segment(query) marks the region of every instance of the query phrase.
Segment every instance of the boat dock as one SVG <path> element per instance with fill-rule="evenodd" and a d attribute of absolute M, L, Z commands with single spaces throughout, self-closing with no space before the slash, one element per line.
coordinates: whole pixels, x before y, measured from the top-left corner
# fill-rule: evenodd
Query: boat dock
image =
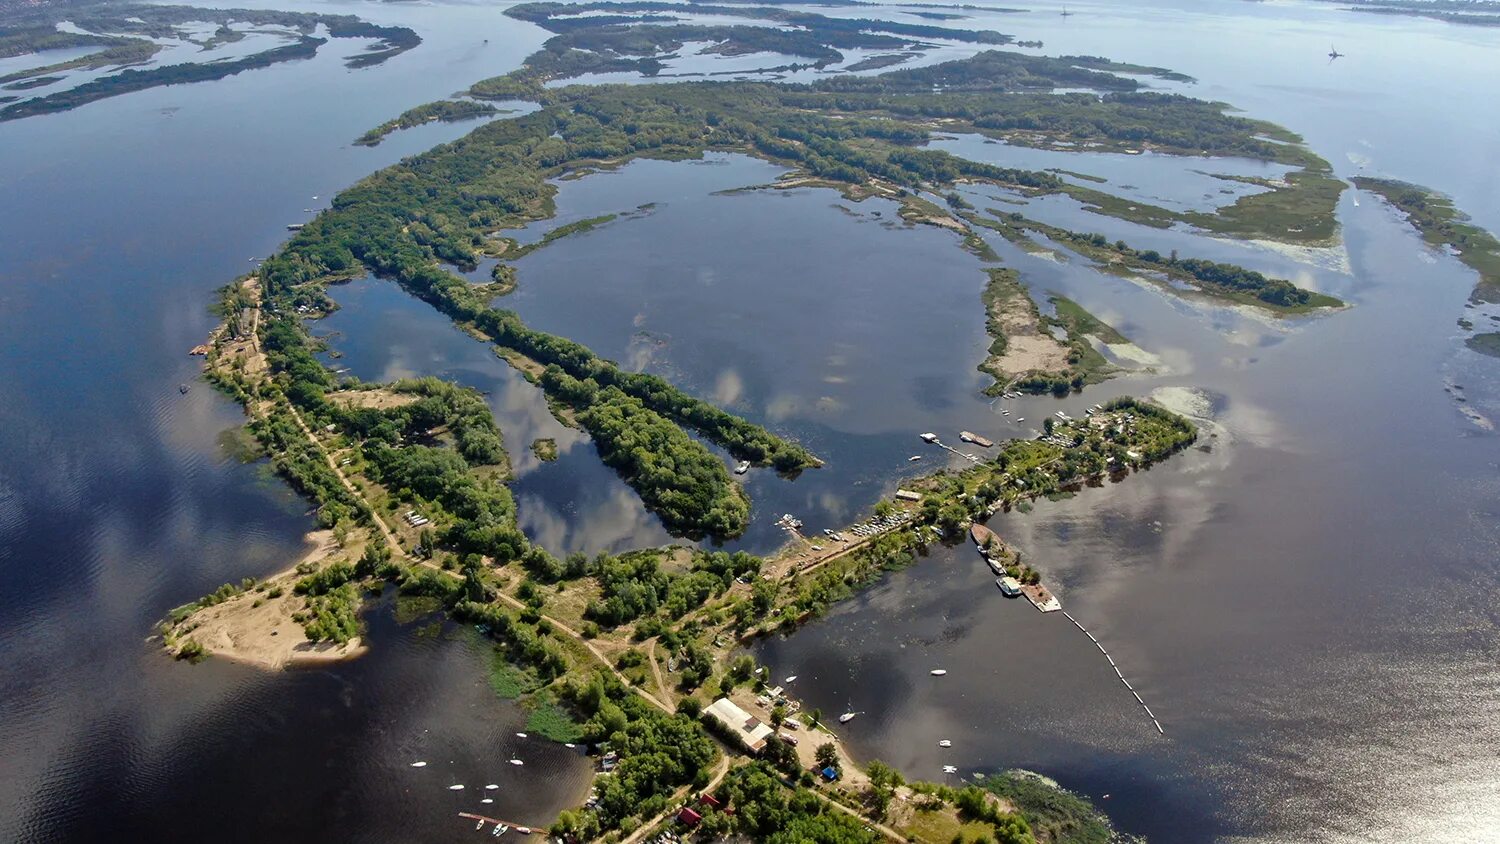
<path fill-rule="evenodd" d="M 1105 657 L 1121 682 L 1132 695 L 1160 734 L 1164 735 L 1163 728 L 1141 696 L 1126 679 L 1118 666 L 1108 652 L 1092 633 L 1073 617 L 1065 611 L 1064 616 L 1086 635 Z"/>
<path fill-rule="evenodd" d="M 980 463 L 982 459 L 975 455 L 960 451 L 957 449 L 942 442 L 935 434 L 925 433 L 920 436 L 924 441 L 937 446 L 966 459 L 973 463 Z"/>
<path fill-rule="evenodd" d="M 479 822 L 481 827 L 485 822 L 496 826 L 505 826 L 519 834 L 526 835 L 530 835 L 533 830 L 525 825 L 468 812 L 458 812 L 459 817 Z"/>

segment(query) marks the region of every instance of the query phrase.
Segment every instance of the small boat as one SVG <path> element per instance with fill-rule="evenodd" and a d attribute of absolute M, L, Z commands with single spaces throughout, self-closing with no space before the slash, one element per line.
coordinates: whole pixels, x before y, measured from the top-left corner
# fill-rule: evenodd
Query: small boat
<path fill-rule="evenodd" d="M 184 383 L 185 384 L 180 384 L 178 389 L 181 394 L 187 394 L 191 389 L 189 385 Z"/>
<path fill-rule="evenodd" d="M 466 787 L 462 784 L 457 784 L 448 786 L 448 790 L 453 791 L 463 790 Z"/>
<path fill-rule="evenodd" d="M 735 474 L 745 474 L 750 469 L 751 465 L 750 461 L 744 460 L 740 460 L 736 465 L 734 469 Z"/>
<path fill-rule="evenodd" d="M 576 748 L 576 744 L 571 742 L 564 743 L 565 748 Z"/>
<path fill-rule="evenodd" d="M 1003 564 L 998 560 L 993 557 L 986 556 L 986 562 L 993 574 L 997 576 L 1002 576 L 1006 573 Z"/>
<path fill-rule="evenodd" d="M 790 684 L 798 679 L 798 675 L 789 675 L 784 679 L 784 683 Z"/>
<path fill-rule="evenodd" d="M 914 462 L 919 461 L 923 459 L 921 455 L 914 455 L 908 458 L 909 462 Z"/>
<path fill-rule="evenodd" d="M 949 774 L 955 774 L 959 771 L 956 766 L 949 765 L 945 765 L 943 768 L 943 772 Z"/>
<path fill-rule="evenodd" d="M 952 744 L 951 740 L 944 739 L 939 741 L 938 746 L 944 748 L 951 748 Z"/>
<path fill-rule="evenodd" d="M 428 763 L 424 761 L 418 761 L 416 762 L 410 763 L 410 767 L 417 768 L 425 767 Z"/>
<path fill-rule="evenodd" d="M 528 734 L 524 732 L 517 732 L 516 737 L 524 739 L 528 738 Z"/>
<path fill-rule="evenodd" d="M 930 671 L 931 676 L 944 676 L 948 673 L 945 669 L 934 669 Z"/>
<path fill-rule="evenodd" d="M 1022 594 L 1020 582 L 1014 578 L 1007 576 L 996 578 L 996 584 L 1005 596 L 1013 598 Z"/>
<path fill-rule="evenodd" d="M 520 834 L 525 835 L 530 835 L 532 831 L 529 827 L 521 826 L 516 827 L 516 831 Z"/>
<path fill-rule="evenodd" d="M 485 787 L 486 790 L 494 790 L 499 788 L 498 784 L 492 784 L 487 784 Z"/>
<path fill-rule="evenodd" d="M 481 819 L 476 822 L 475 830 L 479 830 L 483 828 L 484 821 Z"/>
<path fill-rule="evenodd" d="M 492 832 L 492 836 L 498 837 L 509 831 L 509 827 L 503 824 L 498 824 Z"/>
<path fill-rule="evenodd" d="M 286 226 L 288 231 L 296 232 L 302 230 L 305 224 L 299 223 L 291 224 Z"/>
<path fill-rule="evenodd" d="M 491 798 L 486 797 L 481 800 L 481 803 L 486 804 L 491 804 L 495 801 Z"/>
<path fill-rule="evenodd" d="M 1056 411 L 1055 416 L 1060 419 L 1066 420 L 1068 418 L 1064 412 L 1060 411 Z"/>
<path fill-rule="evenodd" d="M 858 713 L 852 712 L 847 712 L 839 716 L 838 721 L 841 723 L 847 723 L 853 720 Z"/>
<path fill-rule="evenodd" d="M 509 763 L 515 766 L 520 766 L 524 765 L 523 759 L 515 758 L 509 759 Z"/>

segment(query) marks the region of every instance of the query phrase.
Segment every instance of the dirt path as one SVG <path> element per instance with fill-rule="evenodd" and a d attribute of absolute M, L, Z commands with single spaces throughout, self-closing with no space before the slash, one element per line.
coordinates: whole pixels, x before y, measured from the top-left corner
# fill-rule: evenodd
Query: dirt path
<path fill-rule="evenodd" d="M 634 833 L 622 840 L 619 844 L 635 844 L 654 831 L 658 824 L 677 812 L 678 808 L 670 808 L 657 816 L 642 824 Z M 726 754 L 721 757 L 713 777 L 703 789 L 695 789 L 703 793 L 710 793 L 720 784 L 730 768 L 730 757 Z M 685 786 L 675 792 L 670 804 L 674 806 L 688 793 L 695 790 L 690 786 Z"/>
<path fill-rule="evenodd" d="M 658 639 L 653 638 L 647 645 L 647 655 L 657 687 L 657 692 L 667 701 L 671 701 L 671 691 L 666 683 L 656 656 L 656 650 Z"/>

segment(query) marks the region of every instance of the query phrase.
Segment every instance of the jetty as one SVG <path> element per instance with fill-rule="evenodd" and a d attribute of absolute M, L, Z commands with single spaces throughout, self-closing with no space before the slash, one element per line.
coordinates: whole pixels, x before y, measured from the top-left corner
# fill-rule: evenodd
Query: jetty
<path fill-rule="evenodd" d="M 532 829 L 527 826 L 482 815 L 468 812 L 458 812 L 458 816 L 470 820 L 478 821 L 481 825 L 488 823 L 498 826 L 504 826 L 522 835 L 531 835 Z"/>
<path fill-rule="evenodd" d="M 924 442 L 937 446 L 966 459 L 973 463 L 980 463 L 981 459 L 975 455 L 960 451 L 957 449 L 942 442 L 936 434 L 932 433 L 924 433 L 919 435 Z"/>
<path fill-rule="evenodd" d="M 984 448 L 989 448 L 994 446 L 994 442 L 980 435 L 967 431 L 961 431 L 960 436 L 961 440 Z"/>
<path fill-rule="evenodd" d="M 1108 652 L 1092 633 L 1085 628 L 1078 620 L 1065 611 L 1064 616 L 1086 635 L 1104 656 L 1124 686 L 1134 697 L 1137 702 L 1143 709 L 1147 717 L 1160 734 L 1164 735 L 1163 728 L 1139 693 L 1124 676 L 1121 670 Z"/>
<path fill-rule="evenodd" d="M 1039 583 L 1029 584 L 1020 579 L 1007 576 L 1007 568 L 1030 568 L 1022 566 L 1020 553 L 1008 545 L 997 533 L 986 526 L 975 522 L 969 526 L 970 537 L 980 554 L 984 557 L 992 572 L 998 576 L 997 584 L 1007 596 L 1024 595 L 1035 608 L 1044 613 L 1060 611 L 1062 607 L 1057 598 Z"/>

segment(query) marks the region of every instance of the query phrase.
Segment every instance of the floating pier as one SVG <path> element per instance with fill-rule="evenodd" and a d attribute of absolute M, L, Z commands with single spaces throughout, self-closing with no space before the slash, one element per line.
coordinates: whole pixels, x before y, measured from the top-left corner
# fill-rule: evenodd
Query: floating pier
<path fill-rule="evenodd" d="M 1161 725 L 1141 696 L 1126 679 L 1118 666 L 1108 652 L 1095 636 L 1067 611 L 1063 611 L 1063 615 L 1088 637 L 1105 656 L 1121 682 L 1131 693 L 1160 734 L 1165 734 Z"/>

